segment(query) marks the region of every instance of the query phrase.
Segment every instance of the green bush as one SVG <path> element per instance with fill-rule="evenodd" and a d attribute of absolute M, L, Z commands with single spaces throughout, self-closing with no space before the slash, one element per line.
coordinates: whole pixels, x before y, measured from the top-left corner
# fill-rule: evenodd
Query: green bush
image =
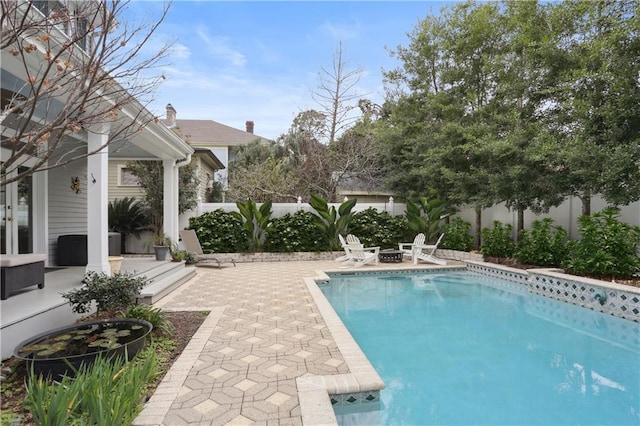
<path fill-rule="evenodd" d="M 569 242 L 569 258 L 562 266 L 571 273 L 583 275 L 591 275 L 622 278 L 629 278 L 640 271 L 640 259 L 637 254 L 637 247 L 640 243 L 640 227 L 635 227 L 618 220 L 619 214 L 617 210 L 609 208 L 590 216 L 583 216 L 579 218 L 579 231 L 582 239 Z"/>
<path fill-rule="evenodd" d="M 465 221 L 459 217 L 455 217 L 447 224 L 446 224 L 443 231 L 444 235 L 440 246 L 444 249 L 463 251 L 470 251 L 473 247 L 474 239 L 470 232 L 471 230 L 471 223 Z"/>
<path fill-rule="evenodd" d="M 108 358 L 98 357 L 90 367 L 83 363 L 76 372 L 76 378 L 63 377 L 60 383 L 50 381 L 32 372 L 28 376 L 26 385 L 27 393 L 25 400 L 25 407 L 31 414 L 35 424 L 56 426 L 61 425 L 126 425 L 131 423 L 139 412 L 145 396 L 145 385 L 157 377 L 157 359 L 153 348 L 147 348 L 131 362 L 127 363 L 122 357 Z"/>
<path fill-rule="evenodd" d="M 221 208 L 212 212 L 208 212 L 196 217 L 189 218 L 189 228 L 194 229 L 204 252 L 223 253 L 246 252 L 249 248 L 249 236 L 246 230 L 243 226 L 243 222 L 231 213 L 224 212 Z"/>
<path fill-rule="evenodd" d="M 91 271 L 85 275 L 82 282 L 85 284 L 81 287 L 62 294 L 62 297 L 68 300 L 72 307 L 73 313 L 86 313 L 90 311 L 92 302 L 95 301 L 98 313 L 125 309 L 134 303 L 136 298 L 144 287 L 151 281 L 143 276 L 135 276 L 131 273 L 122 272 L 115 274 L 111 277 L 103 273 L 98 273 Z"/>
<path fill-rule="evenodd" d="M 136 305 L 128 307 L 125 311 L 119 311 L 118 316 L 125 318 L 130 318 L 144 320 L 152 324 L 153 328 L 153 333 L 156 335 L 172 336 L 174 329 L 174 324 L 168 319 L 166 311 L 147 305 Z"/>
<path fill-rule="evenodd" d="M 514 256 L 520 263 L 542 266 L 559 266 L 566 260 L 567 252 L 567 232 L 561 227 L 557 226 L 553 226 L 553 220 L 549 218 L 533 221 L 532 230 L 522 230 L 520 234 L 520 239 L 517 246 L 517 250 Z"/>
<path fill-rule="evenodd" d="M 398 248 L 398 243 L 403 242 L 408 231 L 406 219 L 402 216 L 393 216 L 386 212 L 379 212 L 373 208 L 369 208 L 354 214 L 349 225 L 348 233 L 353 234 L 358 237 L 364 246 L 372 247 L 379 246 L 381 249 Z"/>
<path fill-rule="evenodd" d="M 485 256 L 492 257 L 496 257 L 509 258 L 513 256 L 516 246 L 512 236 L 513 227 L 509 224 L 503 224 L 499 221 L 494 221 L 493 225 L 494 225 L 493 229 L 489 228 L 483 228 L 481 232 L 482 244 L 481 251 Z"/>
<path fill-rule="evenodd" d="M 317 216 L 312 213 L 303 211 L 299 211 L 294 214 L 287 214 L 279 218 L 273 219 L 271 226 L 267 229 L 267 233 L 265 245 L 265 250 L 269 252 L 315 252 L 324 251 L 329 249 L 326 244 L 326 237 L 323 231 L 317 225 Z"/>

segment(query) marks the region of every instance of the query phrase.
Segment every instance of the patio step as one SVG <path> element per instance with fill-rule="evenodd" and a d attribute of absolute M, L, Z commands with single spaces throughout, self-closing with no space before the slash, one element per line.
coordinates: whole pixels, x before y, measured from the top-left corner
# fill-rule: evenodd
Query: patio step
<path fill-rule="evenodd" d="M 155 303 L 168 294 L 193 277 L 196 273 L 195 267 L 185 267 L 185 262 L 167 262 L 159 265 L 159 266 L 144 272 L 145 276 L 153 281 L 143 289 L 137 298 L 137 303 L 150 305 Z"/>

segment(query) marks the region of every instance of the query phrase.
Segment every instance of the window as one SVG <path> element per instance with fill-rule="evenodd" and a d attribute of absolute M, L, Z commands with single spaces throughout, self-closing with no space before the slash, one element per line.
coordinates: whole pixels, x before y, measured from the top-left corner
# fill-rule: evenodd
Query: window
<path fill-rule="evenodd" d="M 139 181 L 138 177 L 132 174 L 129 168 L 123 165 L 118 165 L 118 179 L 117 186 L 139 186 Z"/>

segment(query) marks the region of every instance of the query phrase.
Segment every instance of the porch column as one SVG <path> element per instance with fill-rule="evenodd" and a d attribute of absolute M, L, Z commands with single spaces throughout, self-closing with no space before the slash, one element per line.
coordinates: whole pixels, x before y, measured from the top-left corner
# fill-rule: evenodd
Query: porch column
<path fill-rule="evenodd" d="M 87 157 L 87 257 L 88 261 L 86 271 L 92 271 L 110 274 L 110 267 L 108 261 L 108 147 L 106 146 L 99 152 Z M 108 134 L 109 130 L 108 126 L 104 126 L 100 133 L 88 132 L 88 148 L 90 152 L 99 149 L 107 143 L 109 138 Z"/>
<path fill-rule="evenodd" d="M 163 194 L 163 228 L 165 235 L 169 237 L 174 243 L 178 241 L 179 226 L 178 223 L 178 190 L 178 168 L 175 163 L 175 160 L 163 160 L 164 179 Z"/>

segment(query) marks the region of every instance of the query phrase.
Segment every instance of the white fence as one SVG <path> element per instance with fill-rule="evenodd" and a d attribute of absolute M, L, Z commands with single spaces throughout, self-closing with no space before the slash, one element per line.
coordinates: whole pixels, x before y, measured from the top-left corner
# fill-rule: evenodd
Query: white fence
<path fill-rule="evenodd" d="M 538 219 L 549 217 L 553 219 L 555 224 L 563 227 L 569 234 L 570 238 L 575 239 L 579 237 L 577 219 L 581 216 L 582 202 L 577 197 L 569 197 L 563 204 L 550 210 L 548 214 L 537 215 L 528 210 L 525 213 L 524 228 L 530 229 L 532 222 Z M 482 210 L 482 228 L 491 227 L 494 221 L 498 220 L 506 224 L 511 224 L 515 230 L 517 226 L 517 212 L 507 209 L 503 204 Z M 200 203 L 196 209 L 180 216 L 180 229 L 187 228 L 189 217 L 198 216 L 204 213 L 220 209 L 224 211 L 239 211 L 234 203 Z M 393 215 L 404 215 L 405 207 L 404 203 L 396 203 L 391 196 L 389 201 L 385 203 L 357 203 L 352 211 L 356 212 L 372 207 L 380 211 L 386 211 Z M 313 211 L 310 205 L 299 200 L 299 203 L 273 203 L 273 217 L 281 217 L 288 213 L 294 213 L 299 210 Z M 621 215 L 620 220 L 635 226 L 640 226 L 640 201 L 620 208 Z M 475 210 L 470 208 L 460 210 L 456 215 L 472 224 L 472 234 L 475 234 Z M 607 207 L 607 203 L 600 197 L 592 197 L 591 212 L 595 213 Z M 338 208 L 341 203 L 334 203 L 329 205 Z"/>

